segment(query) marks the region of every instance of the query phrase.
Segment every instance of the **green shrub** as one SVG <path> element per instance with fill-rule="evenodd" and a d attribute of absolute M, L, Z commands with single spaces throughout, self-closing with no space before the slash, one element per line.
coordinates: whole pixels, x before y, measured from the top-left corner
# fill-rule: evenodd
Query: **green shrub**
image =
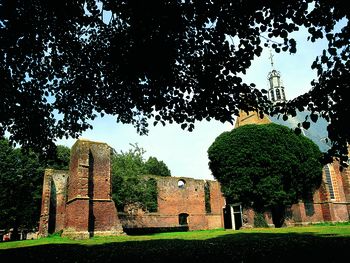
<path fill-rule="evenodd" d="M 254 219 L 254 227 L 259 228 L 264 228 L 268 227 L 268 225 L 266 221 L 265 220 L 263 213 L 261 213 L 255 212 Z"/>

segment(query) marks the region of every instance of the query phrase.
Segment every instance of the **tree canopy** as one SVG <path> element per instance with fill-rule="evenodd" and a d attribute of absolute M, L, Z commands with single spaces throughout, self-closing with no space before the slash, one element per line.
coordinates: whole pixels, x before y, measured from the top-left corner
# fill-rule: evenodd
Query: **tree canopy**
<path fill-rule="evenodd" d="M 272 123 L 261 125 L 252 124 L 239 127 L 229 132 L 225 132 L 218 136 L 208 150 L 209 166 L 214 177 L 221 183 L 223 192 L 229 203 L 236 203 L 241 202 L 244 206 L 253 208 L 260 213 L 267 209 L 271 210 L 276 227 L 280 225 L 285 208 L 303 199 L 307 201 L 311 199 L 314 192 L 321 184 L 322 178 L 321 152 L 316 144 L 303 135 L 298 135 L 286 127 Z"/>
<path fill-rule="evenodd" d="M 170 1 L 52 0 L 2 0 L 0 4 L 0 84 L 1 90 L 0 133 L 10 132 L 10 141 L 35 149 L 48 149 L 56 138 L 69 137 L 77 138 L 83 131 L 91 127 L 89 121 L 100 115 L 108 114 L 115 115 L 118 122 L 134 124 L 140 134 L 147 133 L 148 120 L 154 118 L 155 123 L 178 122 L 183 129 L 193 130 L 196 121 L 213 119 L 232 122 L 240 110 L 256 110 L 261 113 L 282 114 L 286 117 L 295 114 L 296 109 L 309 109 L 311 121 L 321 116 L 329 121 L 328 130 L 333 146 L 329 154 L 346 159 L 350 131 L 348 98 L 350 78 L 350 27 L 347 1 L 308 0 L 282 1 L 243 0 L 239 1 L 220 1 L 198 0 Z M 246 83 L 237 75 L 246 72 L 255 56 L 260 56 L 264 48 L 271 47 L 277 52 L 297 53 L 297 44 L 291 35 L 302 27 L 307 27 L 311 43 L 321 38 L 328 40 L 328 45 L 310 66 L 317 71 L 318 79 L 312 80 L 312 87 L 309 92 L 285 104 L 271 105 L 264 91 L 252 83 Z M 340 20 L 345 21 L 339 31 L 335 31 L 335 26 Z M 310 124 L 309 119 L 300 124 L 306 127 Z"/>
<path fill-rule="evenodd" d="M 162 176 L 171 176 L 171 172 L 170 171 L 166 164 L 162 161 L 160 161 L 155 157 L 150 156 L 148 159 L 145 163 L 145 169 L 147 174 Z"/>
<path fill-rule="evenodd" d="M 57 168 L 61 169 L 67 167 L 69 162 L 64 156 L 69 152 L 69 148 L 59 145 L 57 148 L 57 158 L 50 160 L 43 160 L 39 155 L 32 151 L 24 151 L 20 148 L 13 148 L 7 139 L 0 139 L 0 229 L 8 230 L 12 228 L 14 232 L 13 239 L 19 238 L 16 235 L 18 230 L 31 231 L 37 228 L 40 216 L 42 189 L 44 170 L 48 166 L 52 168 Z"/>
<path fill-rule="evenodd" d="M 158 207 L 157 200 L 157 185 L 155 179 L 149 175 L 166 176 L 171 176 L 171 173 L 167 166 L 163 161 L 159 161 L 156 157 L 151 157 L 146 161 L 144 158 L 145 150 L 137 144 L 131 144 L 132 148 L 125 152 L 121 151 L 120 153 L 116 152 L 113 153 L 111 158 L 112 172 L 112 197 L 119 211 L 124 211 L 125 207 L 129 205 L 139 205 L 139 207 L 150 212 L 156 212 Z"/>

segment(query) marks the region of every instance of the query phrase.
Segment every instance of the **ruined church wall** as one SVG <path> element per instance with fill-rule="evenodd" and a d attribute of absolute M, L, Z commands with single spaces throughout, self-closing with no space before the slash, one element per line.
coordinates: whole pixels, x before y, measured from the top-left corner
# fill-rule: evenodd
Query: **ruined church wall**
<path fill-rule="evenodd" d="M 206 215 L 208 224 L 208 229 L 222 228 L 224 226 L 223 213 L 223 209 L 226 203 L 226 201 L 221 190 L 221 187 L 218 181 L 207 181 L 209 182 L 210 190 L 210 197 L 211 213 Z"/>
<path fill-rule="evenodd" d="M 62 230 L 65 226 L 65 221 L 66 209 L 65 211 L 66 198 L 67 180 L 69 176 L 68 171 L 60 170 L 46 169 L 44 175 L 43 188 L 42 193 L 42 197 L 41 212 L 39 224 L 39 236 L 47 236 L 50 230 L 52 232 L 57 232 Z"/>
<path fill-rule="evenodd" d="M 168 227 L 179 227 L 179 214 L 188 214 L 187 221 L 189 230 L 212 229 L 223 227 L 222 209 L 224 206 L 224 199 L 220 190 L 220 185 L 215 181 L 208 181 L 210 186 L 210 191 L 211 213 L 206 213 L 205 206 L 205 195 L 204 188 L 206 181 L 180 177 L 156 177 L 158 194 L 158 211 L 155 213 L 146 213 L 139 210 L 133 214 L 119 213 L 118 215 L 124 227 L 131 228 L 140 228 L 145 227 L 149 228 Z M 178 181 L 184 182 L 184 186 L 179 188 Z"/>

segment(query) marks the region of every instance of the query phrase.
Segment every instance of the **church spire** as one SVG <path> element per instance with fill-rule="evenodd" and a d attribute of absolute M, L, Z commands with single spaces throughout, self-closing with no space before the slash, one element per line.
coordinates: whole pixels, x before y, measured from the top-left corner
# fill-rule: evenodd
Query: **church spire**
<path fill-rule="evenodd" d="M 273 56 L 271 50 L 270 51 L 270 55 L 269 57 L 272 69 L 268 74 L 269 88 L 268 96 L 270 100 L 274 103 L 283 102 L 287 101 L 286 100 L 284 89 L 282 85 L 280 73 L 276 70 L 274 68 Z"/>
<path fill-rule="evenodd" d="M 269 50 L 270 56 L 269 57 L 272 69 L 274 69 L 273 57 L 271 49 Z"/>

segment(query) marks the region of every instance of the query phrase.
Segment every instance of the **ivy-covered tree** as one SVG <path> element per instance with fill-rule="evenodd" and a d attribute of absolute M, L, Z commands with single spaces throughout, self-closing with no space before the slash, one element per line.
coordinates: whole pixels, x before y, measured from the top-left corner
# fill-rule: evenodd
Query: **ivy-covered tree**
<path fill-rule="evenodd" d="M 159 161 L 154 157 L 150 157 L 146 163 L 144 158 L 145 150 L 136 144 L 131 144 L 132 148 L 127 152 L 113 153 L 111 158 L 112 170 L 112 197 L 119 211 L 123 211 L 125 206 L 137 204 L 145 210 L 152 212 L 157 211 L 157 188 L 156 181 L 151 177 L 144 175 L 149 175 L 170 176 L 170 171 L 163 161 Z"/>
<path fill-rule="evenodd" d="M 259 213 L 268 210 L 272 212 L 273 222 L 277 228 L 283 225 L 285 208 L 303 199 L 308 201 L 322 182 L 322 174 L 321 153 L 317 145 L 305 136 L 296 134 L 287 127 L 271 123 L 272 124 L 257 125 L 253 124 L 241 126 L 229 132 L 225 132 L 218 136 L 208 150 L 209 166 L 214 177 L 221 183 L 223 192 L 229 203 L 241 202 L 243 206 L 253 208 Z"/>
<path fill-rule="evenodd" d="M 348 93 L 350 88 L 350 27 L 348 5 L 347 1 L 311 0 L 294 0 L 269 1 L 257 0 L 221 1 L 204 0 L 196 1 L 123 1 L 101 0 L 2 0 L 0 4 L 0 117 L 0 135 L 9 132 L 11 141 L 19 142 L 22 146 L 40 150 L 49 148 L 56 138 L 69 137 L 77 138 L 83 131 L 91 127 L 89 121 L 99 115 L 110 114 L 115 116 L 118 122 L 134 124 L 139 133 L 146 133 L 149 119 L 155 119 L 154 124 L 178 122 L 183 129 L 193 130 L 196 121 L 215 119 L 224 122 L 232 122 L 240 110 L 256 110 L 261 113 L 282 114 L 286 117 L 295 115 L 297 109 L 310 111 L 310 118 L 315 121 L 319 115 L 328 120 L 328 130 L 332 145 L 330 154 L 346 160 L 350 133 Z M 306 28 L 308 33 L 307 39 L 314 43 L 323 38 L 328 45 L 309 67 L 317 71 L 317 80 L 310 79 L 312 86 L 309 92 L 285 104 L 271 105 L 261 87 L 245 82 L 238 76 L 245 73 L 256 56 L 260 56 L 264 48 L 271 48 L 276 52 L 297 53 L 297 44 L 292 35 L 301 28 Z M 306 128 L 310 124 L 309 119 L 300 124 Z"/>

